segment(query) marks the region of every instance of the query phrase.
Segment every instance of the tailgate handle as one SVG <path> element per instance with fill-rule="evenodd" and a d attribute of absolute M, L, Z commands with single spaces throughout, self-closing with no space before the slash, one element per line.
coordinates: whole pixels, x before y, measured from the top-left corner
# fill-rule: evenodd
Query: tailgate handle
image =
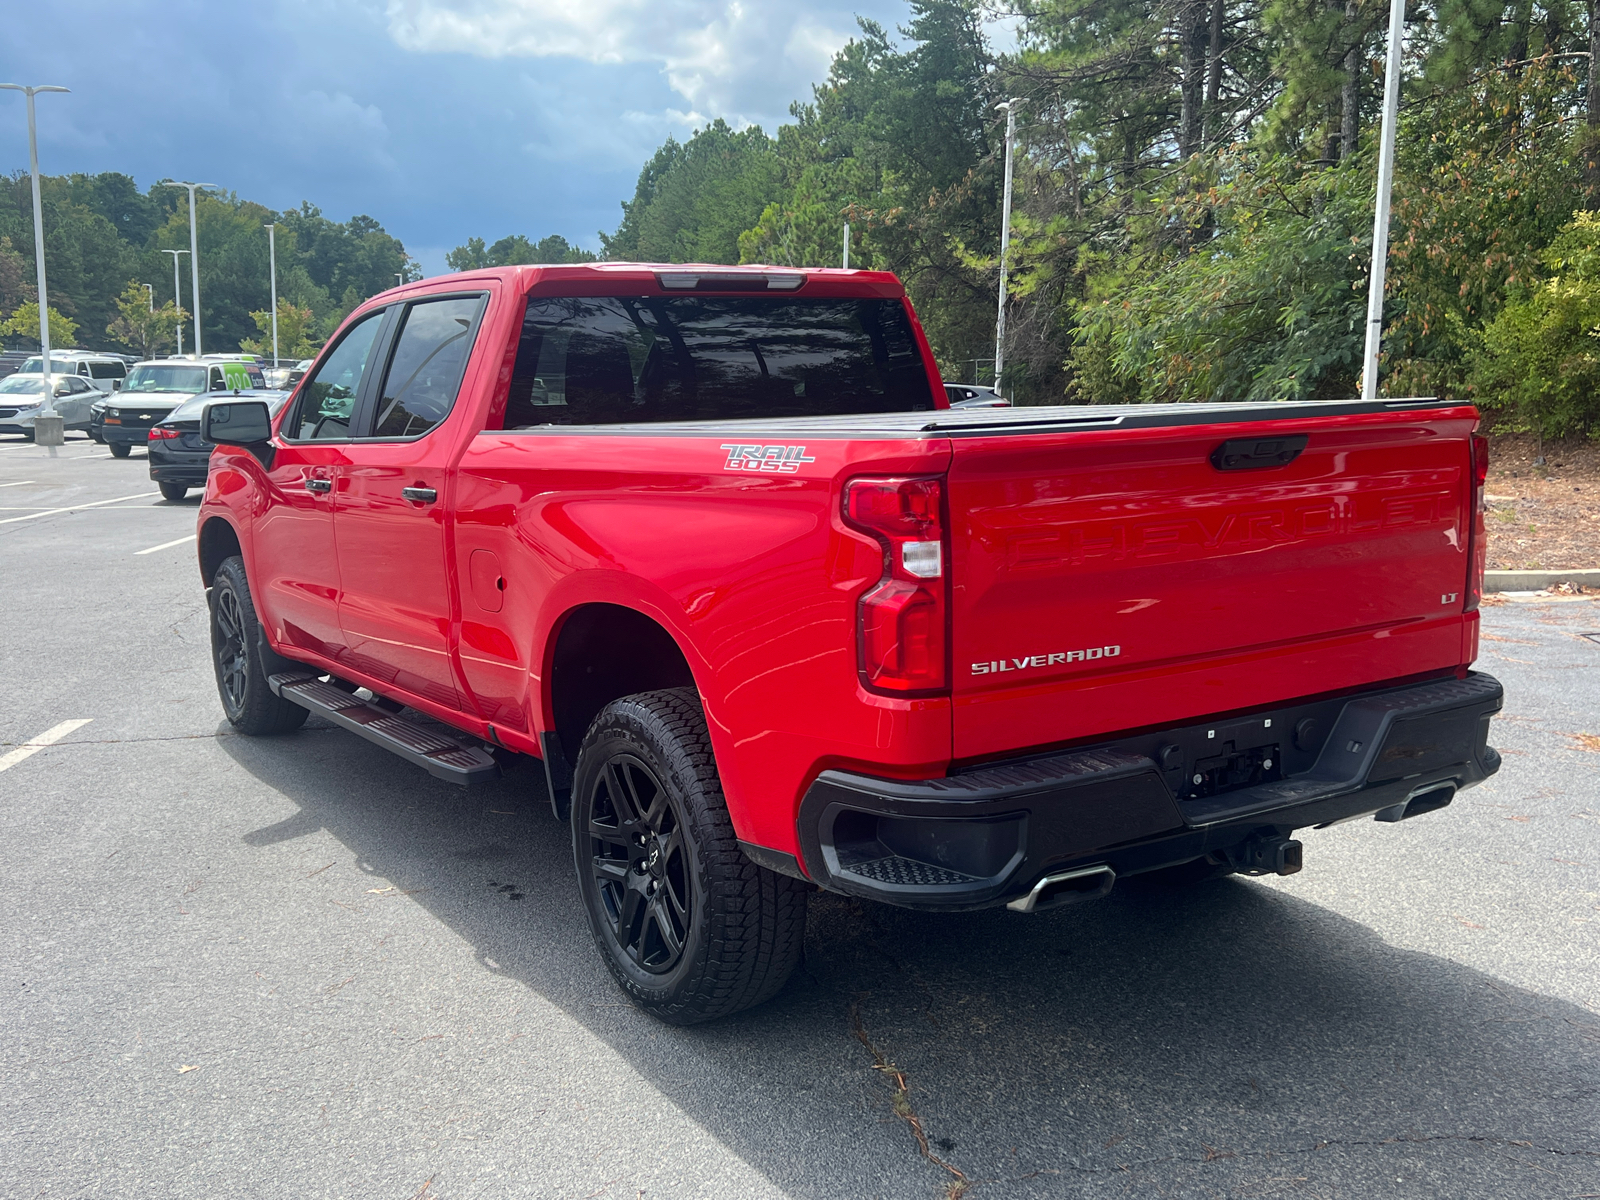
<path fill-rule="evenodd" d="M 1226 471 L 1270 468 L 1287 466 L 1297 458 L 1307 445 L 1308 435 L 1301 434 L 1269 438 L 1244 438 L 1225 441 L 1212 452 L 1209 459 L 1216 469 Z"/>

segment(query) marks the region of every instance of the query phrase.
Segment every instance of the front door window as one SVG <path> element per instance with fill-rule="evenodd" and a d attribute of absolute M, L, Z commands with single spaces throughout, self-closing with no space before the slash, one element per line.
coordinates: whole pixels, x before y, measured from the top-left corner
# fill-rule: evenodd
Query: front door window
<path fill-rule="evenodd" d="M 285 435 L 294 440 L 345 440 L 351 436 L 350 428 L 361 380 L 385 310 L 378 310 L 364 318 L 351 328 L 319 366 L 314 376 L 303 384 L 295 413 L 284 423 Z"/>

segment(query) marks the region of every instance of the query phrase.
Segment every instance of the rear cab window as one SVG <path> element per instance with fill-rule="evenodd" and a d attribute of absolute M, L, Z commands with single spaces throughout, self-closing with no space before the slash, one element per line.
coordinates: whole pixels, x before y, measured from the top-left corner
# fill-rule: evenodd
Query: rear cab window
<path fill-rule="evenodd" d="M 935 405 L 919 346 L 903 303 L 897 299 L 695 295 L 532 298 L 528 301 L 502 428 L 674 421 L 798 417 L 931 410 Z"/>

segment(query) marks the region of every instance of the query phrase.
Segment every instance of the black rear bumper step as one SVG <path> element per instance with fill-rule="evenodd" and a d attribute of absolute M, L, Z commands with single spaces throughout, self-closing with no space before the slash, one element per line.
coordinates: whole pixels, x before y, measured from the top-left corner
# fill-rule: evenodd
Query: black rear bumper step
<path fill-rule="evenodd" d="M 498 778 L 501 769 L 487 750 L 472 746 L 364 700 L 315 676 L 295 673 L 270 676 L 268 683 L 273 693 L 308 710 L 423 768 L 435 777 L 464 787 Z"/>
<path fill-rule="evenodd" d="M 946 777 L 913 781 L 878 778 L 842 770 L 824 770 L 802 798 L 797 831 L 808 877 L 825 888 L 907 907 L 952 910 L 1008 903 L 1055 873 L 1103 865 L 1119 877 L 1224 852 L 1267 829 L 1281 842 L 1293 830 L 1367 816 L 1394 822 L 1446 806 L 1458 790 L 1473 786 L 1499 770 L 1500 756 L 1487 742 L 1489 721 L 1503 703 L 1500 683 L 1486 675 L 1474 673 L 1328 700 L 1304 702 L 1158 731 L 1049 756 L 979 766 Z"/>

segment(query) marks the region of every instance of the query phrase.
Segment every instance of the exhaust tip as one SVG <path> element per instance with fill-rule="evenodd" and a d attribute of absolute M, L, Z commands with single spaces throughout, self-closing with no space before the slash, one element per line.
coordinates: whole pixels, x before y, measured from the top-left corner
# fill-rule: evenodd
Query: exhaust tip
<path fill-rule="evenodd" d="M 1039 880 L 1027 895 L 1009 902 L 1006 907 L 1011 910 L 1025 913 L 1039 911 L 1069 903 L 1100 898 L 1109 894 L 1116 880 L 1116 874 L 1109 866 L 1103 864 L 1047 875 Z"/>
<path fill-rule="evenodd" d="M 1454 781 L 1447 781 L 1441 784 L 1430 785 L 1414 793 L 1401 803 L 1381 810 L 1374 814 L 1375 820 L 1390 823 L 1405 820 L 1447 807 L 1453 800 L 1458 787 Z"/>

